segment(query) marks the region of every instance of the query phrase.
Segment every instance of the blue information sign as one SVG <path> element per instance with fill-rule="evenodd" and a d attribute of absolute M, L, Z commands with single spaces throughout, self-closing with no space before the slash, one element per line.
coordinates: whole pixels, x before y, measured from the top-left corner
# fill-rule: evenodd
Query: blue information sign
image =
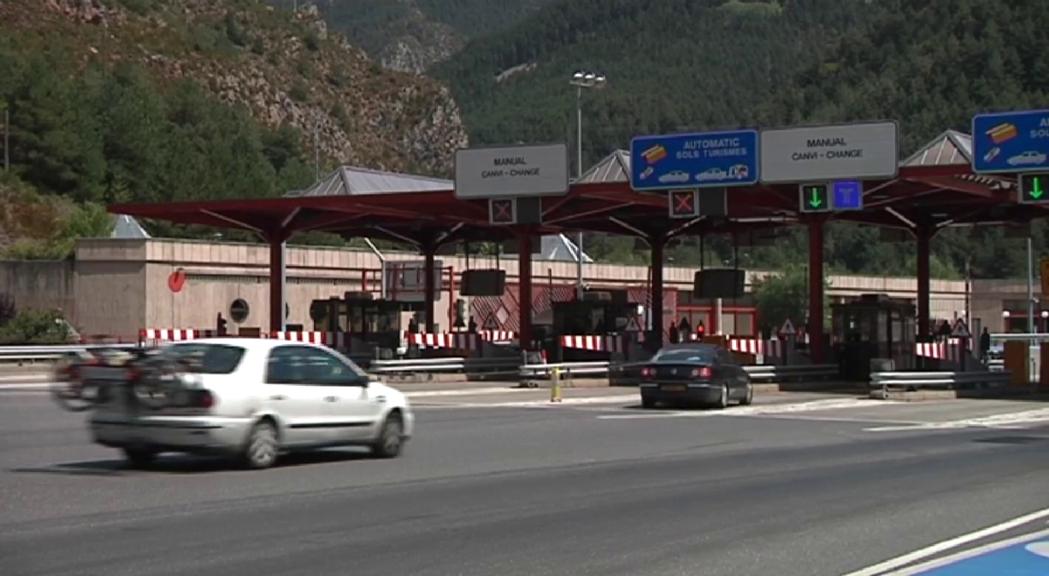
<path fill-rule="evenodd" d="M 972 136 L 973 140 L 972 161 L 973 171 L 980 173 L 996 173 L 1042 171 L 1049 169 L 1049 110 L 1039 110 L 977 115 L 972 120 Z"/>
<path fill-rule="evenodd" d="M 759 179 L 758 134 L 755 130 L 733 131 L 636 137 L 631 144 L 631 183 L 634 190 L 662 190 L 686 188 L 721 187 L 755 184 Z"/>
<path fill-rule="evenodd" d="M 832 208 L 835 210 L 862 210 L 863 206 L 863 190 L 861 181 L 853 180 L 846 181 L 836 181 L 832 183 Z"/>

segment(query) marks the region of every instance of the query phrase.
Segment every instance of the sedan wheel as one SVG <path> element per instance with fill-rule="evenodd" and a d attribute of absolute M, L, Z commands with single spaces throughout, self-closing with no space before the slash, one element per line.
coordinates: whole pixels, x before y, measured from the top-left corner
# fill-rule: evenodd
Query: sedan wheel
<path fill-rule="evenodd" d="M 744 406 L 750 406 L 753 402 L 753 395 L 754 393 L 752 385 L 748 383 L 746 386 L 746 394 L 743 400 L 739 403 Z"/>
<path fill-rule="evenodd" d="M 720 397 L 717 406 L 720 409 L 724 409 L 728 407 L 729 401 L 729 395 L 728 386 L 723 384 L 720 391 Z"/>
<path fill-rule="evenodd" d="M 402 446 L 403 436 L 403 423 L 399 414 L 393 412 L 386 420 L 378 437 L 372 447 L 373 454 L 377 457 L 382 458 L 393 458 L 399 455 Z"/>
<path fill-rule="evenodd" d="M 270 467 L 276 462 L 279 446 L 277 432 L 273 424 L 266 419 L 255 424 L 250 434 L 244 451 L 243 458 L 248 467 L 255 469 L 261 469 Z"/>

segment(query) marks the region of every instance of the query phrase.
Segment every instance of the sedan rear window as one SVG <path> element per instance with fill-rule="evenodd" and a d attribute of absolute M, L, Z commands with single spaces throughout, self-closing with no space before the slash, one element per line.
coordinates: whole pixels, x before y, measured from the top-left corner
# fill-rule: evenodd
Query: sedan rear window
<path fill-rule="evenodd" d="M 677 349 L 661 351 L 653 358 L 653 361 L 662 362 L 703 363 L 713 363 L 715 359 L 715 354 L 713 349 Z"/>
<path fill-rule="evenodd" d="M 216 344 L 191 343 L 171 346 L 164 353 L 190 365 L 193 372 L 203 374 L 230 374 L 236 369 L 244 355 L 245 349 L 237 346 Z"/>

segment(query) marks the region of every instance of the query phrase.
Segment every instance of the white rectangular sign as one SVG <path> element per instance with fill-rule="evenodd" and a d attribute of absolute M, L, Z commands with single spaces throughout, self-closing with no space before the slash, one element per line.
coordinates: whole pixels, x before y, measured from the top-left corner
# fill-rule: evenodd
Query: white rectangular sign
<path fill-rule="evenodd" d="M 455 193 L 457 198 L 474 199 L 505 197 L 519 197 L 566 194 L 569 187 L 567 146 L 563 144 L 550 145 L 470 149 L 459 149 L 456 154 L 455 179 Z"/>
<path fill-rule="evenodd" d="M 897 126 L 895 122 L 871 123 L 798 128 L 761 131 L 761 181 L 767 183 L 794 183 L 810 181 L 845 179 L 874 179 L 895 177 L 898 170 Z"/>

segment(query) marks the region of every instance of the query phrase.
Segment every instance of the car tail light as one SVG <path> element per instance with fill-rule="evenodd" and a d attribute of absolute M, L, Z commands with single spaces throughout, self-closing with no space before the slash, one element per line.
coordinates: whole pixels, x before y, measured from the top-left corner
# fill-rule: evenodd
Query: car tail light
<path fill-rule="evenodd" d="M 655 373 L 654 369 L 649 367 L 641 368 L 641 377 L 644 378 L 649 379 L 654 377 Z"/>
<path fill-rule="evenodd" d="M 127 380 L 132 384 L 137 383 L 143 378 L 143 373 L 141 369 L 135 368 L 129 368 L 126 373 Z"/>
<path fill-rule="evenodd" d="M 710 367 L 703 366 L 705 367 L 696 368 L 692 370 L 691 375 L 696 378 L 710 378 L 712 375 L 712 371 Z"/>
<path fill-rule="evenodd" d="M 215 402 L 215 398 L 212 392 L 208 390 L 202 390 L 197 394 L 195 403 L 197 407 L 204 408 L 210 408 L 214 406 Z"/>

